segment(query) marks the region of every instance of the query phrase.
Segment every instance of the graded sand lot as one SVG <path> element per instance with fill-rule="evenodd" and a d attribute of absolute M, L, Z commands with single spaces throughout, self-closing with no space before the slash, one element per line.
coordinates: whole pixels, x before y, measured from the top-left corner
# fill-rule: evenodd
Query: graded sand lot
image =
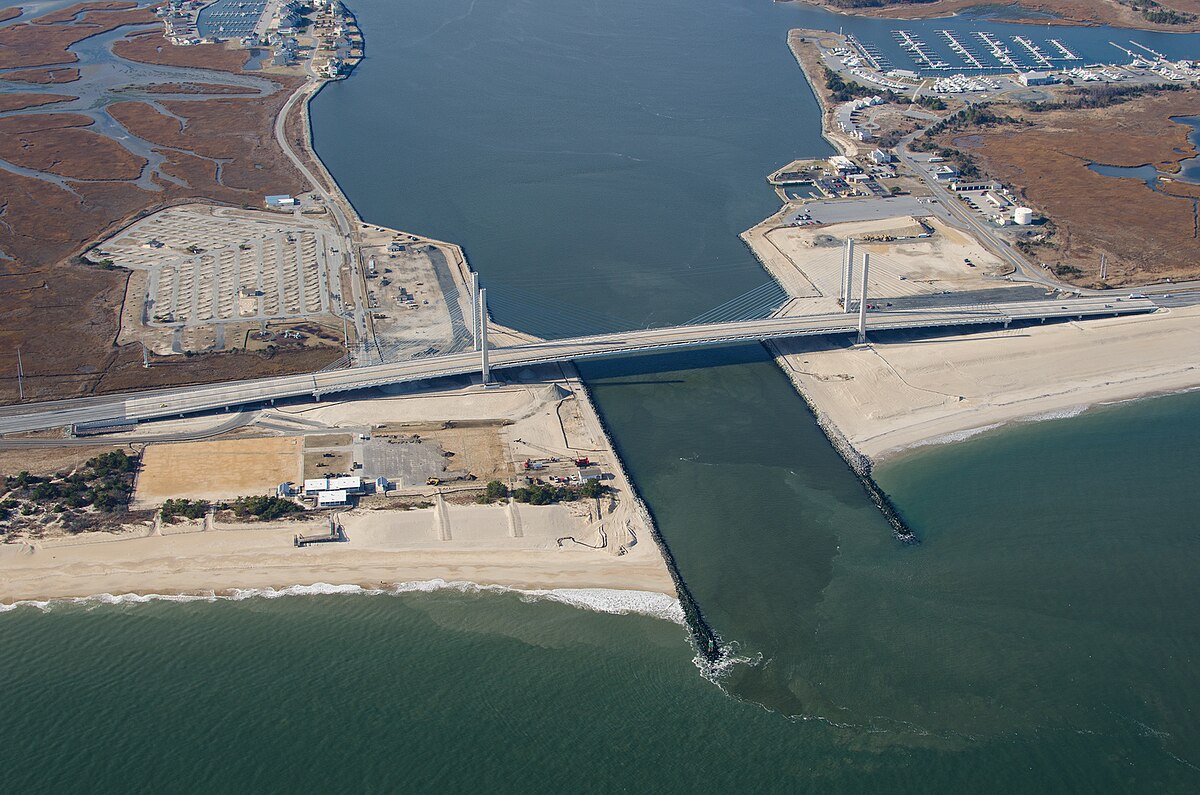
<path fill-rule="evenodd" d="M 278 437 L 149 445 L 143 453 L 143 469 L 138 476 L 134 504 L 140 507 L 150 507 L 172 498 L 216 500 L 232 499 L 239 496 L 272 493 L 280 483 L 298 480 L 303 441 L 301 437 Z"/>
<path fill-rule="evenodd" d="M 793 297 L 819 300 L 802 302 L 803 311 L 834 311 L 839 296 L 844 240 L 853 239 L 856 243 L 856 264 L 853 289 L 857 292 L 863 253 L 871 253 L 868 294 L 882 299 L 931 295 L 947 292 L 1012 286 L 999 277 L 1009 271 L 1003 263 L 967 235 L 931 217 L 918 220 L 908 215 L 894 218 L 819 226 L 795 227 L 777 226 L 774 218 L 746 232 L 743 237 L 770 272 Z M 927 227 L 933 230 L 929 237 L 919 237 Z"/>

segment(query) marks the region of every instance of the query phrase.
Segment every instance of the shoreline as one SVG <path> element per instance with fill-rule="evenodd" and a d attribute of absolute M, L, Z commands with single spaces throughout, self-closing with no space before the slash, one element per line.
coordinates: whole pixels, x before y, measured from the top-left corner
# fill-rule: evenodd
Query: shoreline
<path fill-rule="evenodd" d="M 836 15 L 858 19 L 905 21 L 925 21 L 961 18 L 967 11 L 1005 4 L 992 0 L 973 0 L 953 9 L 931 8 L 938 2 L 918 5 L 895 5 L 888 7 L 839 8 L 818 0 L 774 0 L 778 2 L 792 2 L 810 6 Z M 1012 17 L 999 20 L 1013 24 L 1082 27 L 1090 28 L 1109 27 L 1119 30 L 1133 30 L 1154 33 L 1192 33 L 1200 31 L 1200 20 L 1176 25 L 1152 23 L 1145 20 L 1137 21 L 1066 18 L 1055 11 L 1040 11 L 1035 7 L 1028 7 L 1018 2 L 1009 6 L 1014 12 Z"/>
<path fill-rule="evenodd" d="M 1197 307 L 1162 309 L 1146 317 L 1128 320 L 1108 319 L 1016 327 L 1000 333 L 948 334 L 920 341 L 892 334 L 856 347 L 847 339 L 773 341 L 765 345 L 835 448 L 871 495 L 877 488 L 871 475 L 872 467 L 923 446 L 950 443 L 1012 424 L 1075 415 L 1093 407 L 1200 389 L 1200 367 L 1189 364 L 1195 356 Z M 796 28 L 788 34 L 788 45 L 821 110 L 822 137 L 844 155 L 851 145 L 830 129 L 831 111 L 813 71 L 818 46 L 812 40 L 827 33 Z M 789 278 L 819 296 L 802 264 L 777 248 L 760 232 L 779 216 L 778 210 L 740 236 L 780 286 Z M 802 297 L 792 288 L 785 310 Z M 893 521 L 899 540 L 908 539 Z M 890 512 L 876 501 L 891 522 Z"/>
<path fill-rule="evenodd" d="M 469 581 L 434 578 L 426 580 L 410 580 L 381 587 L 350 583 L 316 583 L 238 588 L 216 591 L 145 593 L 104 593 L 43 599 L 29 598 L 0 604 L 0 615 L 26 608 L 47 612 L 58 606 L 95 606 L 171 602 L 175 603 L 228 601 L 235 602 L 251 599 L 270 599 L 299 596 L 326 596 L 347 595 L 368 596 L 455 591 L 465 594 L 516 594 L 531 601 L 550 601 L 595 612 L 623 615 L 636 614 L 683 624 L 684 619 L 677 599 L 657 591 L 599 587 L 525 588 L 494 584 L 481 584 Z"/>

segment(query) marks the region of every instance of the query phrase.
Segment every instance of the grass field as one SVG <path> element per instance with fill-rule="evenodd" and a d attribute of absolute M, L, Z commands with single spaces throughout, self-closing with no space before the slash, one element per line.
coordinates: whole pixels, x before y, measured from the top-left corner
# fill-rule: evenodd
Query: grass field
<path fill-rule="evenodd" d="M 143 468 L 137 480 L 134 502 L 138 507 L 150 507 L 171 498 L 226 500 L 240 496 L 273 493 L 280 483 L 298 480 L 303 441 L 302 437 L 264 438 L 149 445 L 143 453 Z"/>

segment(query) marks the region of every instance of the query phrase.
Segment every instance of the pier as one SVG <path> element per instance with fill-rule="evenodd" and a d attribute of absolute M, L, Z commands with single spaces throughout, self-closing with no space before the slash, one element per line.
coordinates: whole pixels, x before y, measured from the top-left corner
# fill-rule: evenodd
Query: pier
<path fill-rule="evenodd" d="M 948 30 L 939 30 L 938 33 L 942 35 L 947 41 L 951 49 L 955 52 L 972 68 L 981 69 L 987 68 L 968 47 L 961 43 L 952 31 Z"/>
<path fill-rule="evenodd" d="M 973 34 L 982 41 L 987 47 L 991 56 L 1001 64 L 1017 71 L 1021 71 L 1021 66 L 1013 59 L 1007 46 L 999 39 L 984 31 L 977 31 Z"/>
<path fill-rule="evenodd" d="M 1139 56 L 1134 52 L 1112 41 L 1108 41 L 1110 45 L 1122 51 L 1132 59 L 1137 59 Z"/>
<path fill-rule="evenodd" d="M 1044 68 L 1051 69 L 1053 65 L 1040 48 L 1031 40 L 1023 36 L 1015 36 L 1013 41 L 1025 48 L 1036 63 Z"/>
<path fill-rule="evenodd" d="M 927 68 L 937 70 L 949 69 L 949 64 L 944 61 L 937 60 L 925 50 L 929 45 L 906 30 L 893 31 L 893 35 L 897 40 L 902 48 L 910 52 L 911 56 L 918 65 L 924 64 Z"/>
<path fill-rule="evenodd" d="M 1057 39 L 1050 39 L 1049 43 L 1055 47 L 1059 53 L 1058 59 L 1063 60 L 1081 60 L 1079 56 L 1075 55 L 1067 46 Z"/>
<path fill-rule="evenodd" d="M 1161 53 L 1137 42 L 1131 40 L 1130 44 L 1150 54 L 1159 60 L 1166 60 L 1166 57 Z M 1132 55 L 1132 51 L 1127 51 Z"/>
<path fill-rule="evenodd" d="M 876 71 L 884 71 L 890 65 L 877 49 L 872 45 L 867 45 L 863 43 L 852 34 L 846 34 L 845 38 L 848 44 Z"/>

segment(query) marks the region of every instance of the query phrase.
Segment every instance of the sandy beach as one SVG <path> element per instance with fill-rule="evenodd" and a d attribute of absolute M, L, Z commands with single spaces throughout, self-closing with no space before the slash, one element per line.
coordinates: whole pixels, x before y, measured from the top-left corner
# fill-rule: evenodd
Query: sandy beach
<path fill-rule="evenodd" d="M 777 344 L 780 365 L 813 405 L 838 427 L 858 451 L 877 461 L 919 444 L 960 439 L 977 432 L 1022 419 L 1070 415 L 1095 405 L 1200 387 L 1200 307 L 1163 309 L 1151 315 L 1008 329 L 987 333 L 884 342 L 855 348 L 846 341 L 796 339 Z"/>
<path fill-rule="evenodd" d="M 350 542 L 293 547 L 294 533 L 320 533 L 327 528 L 320 522 L 280 522 L 257 525 L 219 525 L 205 531 L 202 521 L 166 527 L 160 536 L 145 528 L 122 534 L 96 533 L 0 546 L 0 602 L 94 596 L 100 594 L 205 594 L 326 583 L 378 588 L 438 579 L 525 589 L 598 588 L 655 592 L 675 597 L 674 585 L 651 538 L 628 538 L 627 553 L 618 555 L 615 549 L 593 549 L 556 539 L 569 534 L 586 543 L 597 543 L 595 527 L 561 506 L 517 507 L 519 537 L 512 537 L 513 525 L 508 506 L 446 506 L 449 540 L 438 539 L 438 510 L 360 511 L 341 516 Z"/>

